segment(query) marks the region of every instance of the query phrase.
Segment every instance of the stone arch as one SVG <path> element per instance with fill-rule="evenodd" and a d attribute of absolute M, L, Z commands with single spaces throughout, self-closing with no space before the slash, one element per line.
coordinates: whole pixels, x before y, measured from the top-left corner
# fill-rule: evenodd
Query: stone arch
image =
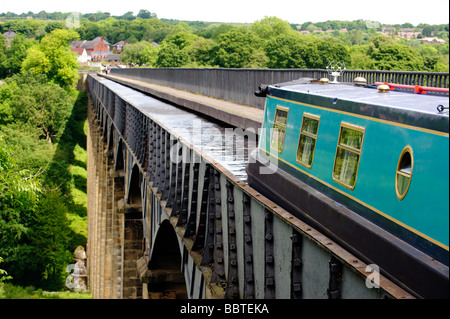
<path fill-rule="evenodd" d="M 125 157 L 124 156 L 123 142 L 121 138 L 118 143 L 116 156 L 115 165 L 115 169 L 116 171 L 123 170 L 125 166 L 124 161 Z"/>
<path fill-rule="evenodd" d="M 128 204 L 134 207 L 139 207 L 142 211 L 142 201 L 141 186 L 142 176 L 139 169 L 138 165 L 135 164 L 132 169 L 130 181 L 128 189 L 127 205 Z"/>
<path fill-rule="evenodd" d="M 101 127 L 103 128 L 102 133 L 102 139 L 104 143 L 106 143 L 108 138 L 107 133 L 108 135 L 108 127 L 110 123 L 109 119 L 106 113 L 103 108 L 102 113 L 102 122 Z"/>
<path fill-rule="evenodd" d="M 159 227 L 151 252 L 151 256 L 148 267 L 147 280 L 147 287 L 149 295 L 154 298 L 185 299 L 188 297 L 184 275 L 181 269 L 182 259 L 178 238 L 173 227 L 168 220 L 164 220 Z"/>
<path fill-rule="evenodd" d="M 114 143 L 115 139 L 114 136 L 115 130 L 114 125 L 111 124 L 109 127 L 108 144 L 107 149 L 109 156 L 110 154 L 112 155 L 114 151 Z"/>
<path fill-rule="evenodd" d="M 126 186 L 127 190 L 125 195 L 124 226 L 123 281 L 123 298 L 142 298 L 142 286 L 139 273 L 136 264 L 143 255 L 144 251 L 143 221 L 142 210 L 141 183 L 142 178 L 138 166 L 134 165 L 131 171 L 131 176 L 125 178 L 129 181 Z"/>

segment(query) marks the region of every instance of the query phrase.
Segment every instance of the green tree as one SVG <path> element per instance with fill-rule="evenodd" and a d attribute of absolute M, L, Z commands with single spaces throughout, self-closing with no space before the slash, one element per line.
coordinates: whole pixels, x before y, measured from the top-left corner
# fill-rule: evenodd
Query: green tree
<path fill-rule="evenodd" d="M 234 29 L 226 33 L 220 35 L 218 39 L 218 48 L 216 56 L 216 62 L 218 66 L 228 68 L 245 68 L 255 64 L 255 54 L 260 56 L 263 49 L 263 41 L 254 33 L 242 28 L 238 29 Z M 264 65 L 260 65 L 257 67 L 264 67 Z"/>
<path fill-rule="evenodd" d="M 180 49 L 175 43 L 169 42 L 160 48 L 156 64 L 157 67 L 182 67 L 188 64 L 190 60 L 189 56 L 186 50 Z"/>
<path fill-rule="evenodd" d="M 30 243 L 32 220 L 33 213 L 39 198 L 38 198 L 41 185 L 35 176 L 31 175 L 29 171 L 18 169 L 17 165 L 12 155 L 13 149 L 5 143 L 4 138 L 0 135 L 0 255 L 4 258 L 7 271 L 15 278 L 14 279 L 20 282 L 25 275 L 26 264 L 32 262 L 34 258 L 31 258 L 27 261 L 22 252 L 32 250 Z M 31 274 L 33 268 L 29 268 Z"/>
<path fill-rule="evenodd" d="M 32 47 L 28 50 L 26 57 L 22 64 L 22 70 L 25 71 L 29 70 L 34 74 L 43 74 L 47 76 L 49 80 L 57 84 L 66 89 L 73 88 L 78 79 L 78 65 L 75 54 L 70 51 L 69 42 L 70 42 L 79 37 L 78 33 L 70 29 L 68 30 L 57 29 L 48 34 L 42 39 L 40 44 Z"/>
<path fill-rule="evenodd" d="M 190 60 L 190 66 L 195 67 L 211 67 L 215 66 L 215 57 L 218 46 L 217 46 L 216 42 L 210 39 L 206 39 L 201 37 L 196 40 L 196 41 L 192 43 L 187 47 L 185 49 L 187 53 Z"/>
<path fill-rule="evenodd" d="M 0 56 L 2 56 L 2 50 L 3 52 L 3 57 L 0 61 L 0 78 L 13 75 L 19 73 L 21 69 L 21 65 L 23 61 L 27 55 L 27 50 L 31 47 L 36 44 L 36 40 L 28 39 L 23 35 L 17 34 L 14 38 L 9 48 L 3 47 L 1 39 L 0 40 Z"/>
<path fill-rule="evenodd" d="M 141 65 L 154 66 L 158 55 L 158 49 L 150 43 L 146 41 L 143 41 L 125 46 L 121 55 L 121 59 L 124 63 L 129 64 L 133 64 L 141 66 Z"/>
<path fill-rule="evenodd" d="M 350 51 L 350 62 L 347 66 L 351 69 L 362 70 L 369 70 L 373 62 L 366 54 L 367 50 L 367 45 L 365 46 L 353 46 Z"/>
<path fill-rule="evenodd" d="M 276 17 L 267 17 L 267 15 L 264 19 L 257 21 L 250 26 L 250 31 L 256 33 L 259 37 L 268 41 L 276 37 L 293 33 L 293 30 L 288 22 L 280 19 Z"/>
<path fill-rule="evenodd" d="M 155 18 L 156 16 L 156 14 L 152 13 L 147 10 L 141 9 L 137 15 L 137 18 L 146 19 Z"/>
<path fill-rule="evenodd" d="M 350 60 L 350 56 L 346 47 L 335 40 L 331 38 L 322 39 L 312 36 L 306 36 L 299 34 L 288 34 L 290 35 L 276 37 L 273 41 L 268 43 L 266 47 L 266 54 L 269 59 L 268 64 L 269 68 L 325 68 L 329 61 L 336 61 L 343 62 L 347 64 Z"/>
<path fill-rule="evenodd" d="M 267 44 L 266 49 L 265 47 L 266 54 L 269 60 L 268 65 L 269 68 L 306 68 L 306 62 L 302 54 L 303 48 L 302 42 L 300 36 L 296 34 L 288 34 L 290 35 L 277 37 Z"/>
<path fill-rule="evenodd" d="M 15 75 L 6 82 L 7 86 L 0 88 L 0 95 L 3 95 L 4 99 L 0 104 L 0 112 L 9 117 L 9 123 L 13 118 L 14 121 L 32 125 L 32 126 L 41 130 L 41 134 L 48 142 L 52 142 L 52 139 L 58 138 L 64 127 L 65 122 L 70 115 L 73 99 L 66 91 L 56 84 L 47 82 L 45 75 L 35 75 L 28 73 Z"/>
<path fill-rule="evenodd" d="M 2 68 L 2 64 L 4 60 L 5 61 L 7 57 L 6 54 L 7 51 L 6 44 L 4 36 L 0 33 L 0 68 Z M 1 73 L 0 76 L 1 78 Z"/>
<path fill-rule="evenodd" d="M 159 49 L 159 52 L 156 64 L 157 67 L 181 67 L 189 65 L 192 61 L 188 51 L 189 51 L 188 47 L 200 38 L 198 36 L 185 30 L 181 25 L 178 30 L 182 31 L 176 31 L 168 35 L 162 43 Z"/>
<path fill-rule="evenodd" d="M 42 186 L 36 174 L 32 175 L 28 170 L 19 170 L 13 155 L 13 149 L 5 143 L 3 137 L 0 135 L 0 253 L 5 259 L 6 268 L 9 274 L 13 276 L 14 283 L 24 285 L 32 285 L 50 289 L 61 289 L 63 282 L 63 274 L 64 268 L 70 261 L 71 254 L 68 250 L 68 235 L 67 218 L 68 210 L 60 193 L 56 192 L 50 192 L 42 193 Z"/>
<path fill-rule="evenodd" d="M 135 16 L 134 16 L 132 11 L 128 11 L 128 12 L 122 15 L 123 16 L 119 16 L 116 18 L 126 20 L 130 21 L 135 19 Z"/>
<path fill-rule="evenodd" d="M 63 286 L 64 282 L 64 269 L 69 263 L 71 259 L 71 253 L 67 250 L 69 235 L 67 215 L 68 211 L 63 198 L 59 192 L 50 191 L 44 194 L 40 199 L 37 205 L 35 214 L 33 216 L 33 233 L 31 237 L 32 242 L 39 252 L 38 267 L 41 271 L 41 286 L 47 289 L 56 290 Z"/>
<path fill-rule="evenodd" d="M 12 279 L 12 277 L 8 275 L 7 271 L 4 271 L 6 270 L 0 268 L 0 285 L 6 281 Z M 0 264 L 4 261 L 2 257 L 0 257 Z"/>
<path fill-rule="evenodd" d="M 167 44 L 171 43 L 175 45 L 181 50 L 196 41 L 199 37 L 196 35 L 187 31 L 183 30 L 183 31 L 176 32 L 168 35 L 162 44 L 163 46 Z"/>
<path fill-rule="evenodd" d="M 372 38 L 367 51 L 368 57 L 372 60 L 371 69 L 378 70 L 393 70 L 416 71 L 424 70 L 424 62 L 421 55 L 406 45 L 400 44 L 389 38 L 382 35 L 377 35 Z"/>

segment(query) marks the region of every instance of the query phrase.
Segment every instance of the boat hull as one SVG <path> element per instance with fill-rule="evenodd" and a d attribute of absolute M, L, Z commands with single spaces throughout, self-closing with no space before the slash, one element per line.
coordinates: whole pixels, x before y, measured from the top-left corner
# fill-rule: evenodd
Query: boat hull
<path fill-rule="evenodd" d="M 384 275 L 417 296 L 424 298 L 449 298 L 449 278 L 448 267 L 385 230 L 364 218 L 357 213 L 295 177 L 279 167 L 271 174 L 266 173 L 272 169 L 265 164 L 267 160 L 260 160 L 257 149 L 252 153 L 247 169 L 248 183 L 259 192 L 336 242 L 368 264 L 376 264 Z"/>

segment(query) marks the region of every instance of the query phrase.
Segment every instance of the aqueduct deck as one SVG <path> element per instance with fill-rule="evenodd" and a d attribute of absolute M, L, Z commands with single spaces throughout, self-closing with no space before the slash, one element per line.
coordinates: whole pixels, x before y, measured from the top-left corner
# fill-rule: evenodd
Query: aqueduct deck
<path fill-rule="evenodd" d="M 256 146 L 255 136 L 242 129 L 257 126 L 257 117 L 246 123 L 247 116 L 236 114 L 217 123 L 132 89 L 145 84 L 117 78 L 122 84 L 91 74 L 88 79 L 90 101 L 88 141 L 88 266 L 91 290 L 95 298 L 344 298 L 413 298 L 413 296 L 380 274 L 372 272 L 372 268 L 332 241 L 258 193 L 246 184 L 245 167 L 249 152 Z M 160 98 L 175 103 L 181 98 L 159 89 Z M 241 130 L 226 130 L 223 124 L 227 122 Z M 371 285 L 371 279 L 377 281 L 378 287 Z"/>

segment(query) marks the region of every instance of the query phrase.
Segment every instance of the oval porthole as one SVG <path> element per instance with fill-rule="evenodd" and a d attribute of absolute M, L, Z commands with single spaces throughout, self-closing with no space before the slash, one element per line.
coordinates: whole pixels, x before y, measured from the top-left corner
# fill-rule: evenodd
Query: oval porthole
<path fill-rule="evenodd" d="M 399 200 L 402 200 L 406 195 L 409 189 L 411 181 L 413 170 L 413 154 L 411 146 L 406 146 L 402 151 L 398 163 L 396 173 L 395 188 L 396 186 L 396 194 Z"/>

